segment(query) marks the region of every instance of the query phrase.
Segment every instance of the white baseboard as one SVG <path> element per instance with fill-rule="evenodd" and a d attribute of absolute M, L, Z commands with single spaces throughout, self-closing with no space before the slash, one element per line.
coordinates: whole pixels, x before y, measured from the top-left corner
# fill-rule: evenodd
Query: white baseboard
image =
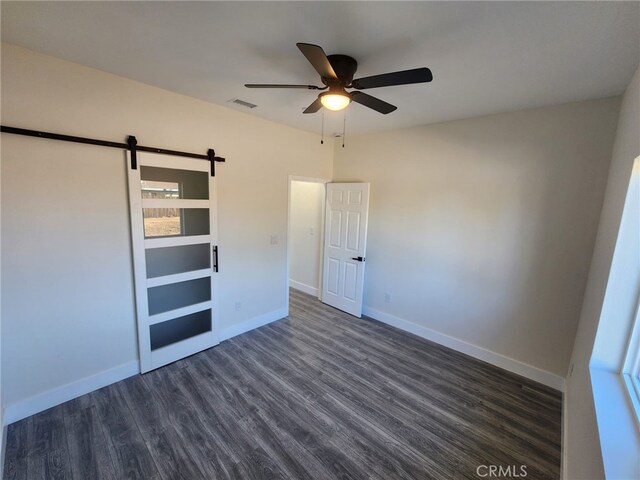
<path fill-rule="evenodd" d="M 139 361 L 135 360 L 88 377 L 41 393 L 7 406 L 4 410 L 3 422 L 5 426 L 88 393 L 140 373 Z M 226 328 L 221 331 L 221 340 L 225 340 L 288 316 L 288 308 L 283 308 Z M 3 440 L 1 447 L 3 453 L 5 444 Z M 6 436 L 6 427 L 4 432 Z"/>
<path fill-rule="evenodd" d="M 4 479 L 4 474 L 5 456 L 6 452 L 7 430 L 7 426 L 2 425 L 2 429 L 1 436 L 0 459 L 0 479 Z"/>
<path fill-rule="evenodd" d="M 241 334 L 281 319 L 288 315 L 288 308 L 282 308 L 253 318 L 237 324 L 221 329 L 220 336 L 221 342 Z"/>
<path fill-rule="evenodd" d="M 140 372 L 139 362 L 136 360 L 127 363 L 59 387 L 38 394 L 16 403 L 7 406 L 4 411 L 4 424 L 8 425 L 15 422 L 88 393 L 137 374 Z"/>
<path fill-rule="evenodd" d="M 511 372 L 525 377 L 560 391 L 564 391 L 564 378 L 555 374 L 483 348 L 449 336 L 412 322 L 372 308 L 364 305 L 363 310 L 364 315 L 413 334 L 463 353 Z"/>
<path fill-rule="evenodd" d="M 319 289 L 297 281 L 290 279 L 289 282 L 290 287 L 311 295 L 318 297 L 319 293 Z"/>
<path fill-rule="evenodd" d="M 560 479 L 565 480 L 567 477 L 567 451 L 566 447 L 567 443 L 568 419 L 567 402 L 566 393 L 563 393 L 562 406 L 562 418 L 561 441 L 561 458 Z"/>

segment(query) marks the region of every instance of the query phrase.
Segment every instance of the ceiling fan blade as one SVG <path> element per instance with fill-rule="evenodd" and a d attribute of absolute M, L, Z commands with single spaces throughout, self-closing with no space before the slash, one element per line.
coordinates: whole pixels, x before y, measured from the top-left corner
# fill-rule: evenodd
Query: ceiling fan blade
<path fill-rule="evenodd" d="M 372 109 L 380 113 L 385 114 L 391 113 L 397 109 L 397 107 L 393 105 L 365 93 L 356 91 L 357 92 L 351 92 L 351 98 L 353 102 L 359 103 Z"/>
<path fill-rule="evenodd" d="M 322 77 L 326 78 L 337 79 L 337 76 L 323 49 L 319 46 L 305 43 L 297 43 L 296 45 L 319 74 Z"/>
<path fill-rule="evenodd" d="M 250 88 L 280 88 L 297 89 L 320 90 L 327 88 L 328 87 L 320 87 L 312 85 L 303 85 L 281 84 L 245 84 L 245 87 Z"/>
<path fill-rule="evenodd" d="M 433 78 L 431 71 L 425 67 L 420 68 L 383 74 L 353 80 L 351 87 L 359 90 L 373 88 L 391 86 L 431 82 Z"/>
<path fill-rule="evenodd" d="M 322 104 L 319 96 L 312 104 L 303 111 L 304 114 L 312 113 L 316 113 L 318 111 L 322 108 Z"/>

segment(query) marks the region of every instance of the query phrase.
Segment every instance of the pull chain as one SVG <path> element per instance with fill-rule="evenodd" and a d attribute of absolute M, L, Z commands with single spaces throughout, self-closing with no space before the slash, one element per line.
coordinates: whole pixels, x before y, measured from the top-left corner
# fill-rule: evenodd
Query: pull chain
<path fill-rule="evenodd" d="M 324 135 L 324 110 L 323 108 L 321 119 L 322 117 L 321 124 L 321 145 L 324 144 L 324 139 L 323 141 Z"/>
<path fill-rule="evenodd" d="M 345 146 L 346 125 L 346 109 L 344 110 L 343 125 L 342 144 L 342 148 L 346 147 Z"/>

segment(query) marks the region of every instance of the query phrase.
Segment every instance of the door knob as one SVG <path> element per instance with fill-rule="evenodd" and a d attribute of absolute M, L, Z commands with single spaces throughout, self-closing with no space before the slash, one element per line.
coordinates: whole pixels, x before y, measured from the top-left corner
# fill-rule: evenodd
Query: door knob
<path fill-rule="evenodd" d="M 357 256 L 359 257 L 352 257 L 352 260 L 355 260 L 360 262 L 364 262 L 365 260 L 365 258 L 361 256 Z"/>

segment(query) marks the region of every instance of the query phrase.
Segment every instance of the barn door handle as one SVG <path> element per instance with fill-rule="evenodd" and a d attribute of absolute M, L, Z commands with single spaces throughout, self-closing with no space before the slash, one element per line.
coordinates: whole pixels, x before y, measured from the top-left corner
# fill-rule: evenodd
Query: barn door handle
<path fill-rule="evenodd" d="M 361 256 L 357 256 L 359 257 L 352 257 L 352 260 L 355 260 L 360 262 L 364 262 L 365 260 L 365 258 Z"/>
<path fill-rule="evenodd" d="M 212 246 L 212 251 L 214 258 L 213 266 L 213 270 L 214 272 L 218 272 L 218 247 L 219 246 L 216 245 Z"/>

